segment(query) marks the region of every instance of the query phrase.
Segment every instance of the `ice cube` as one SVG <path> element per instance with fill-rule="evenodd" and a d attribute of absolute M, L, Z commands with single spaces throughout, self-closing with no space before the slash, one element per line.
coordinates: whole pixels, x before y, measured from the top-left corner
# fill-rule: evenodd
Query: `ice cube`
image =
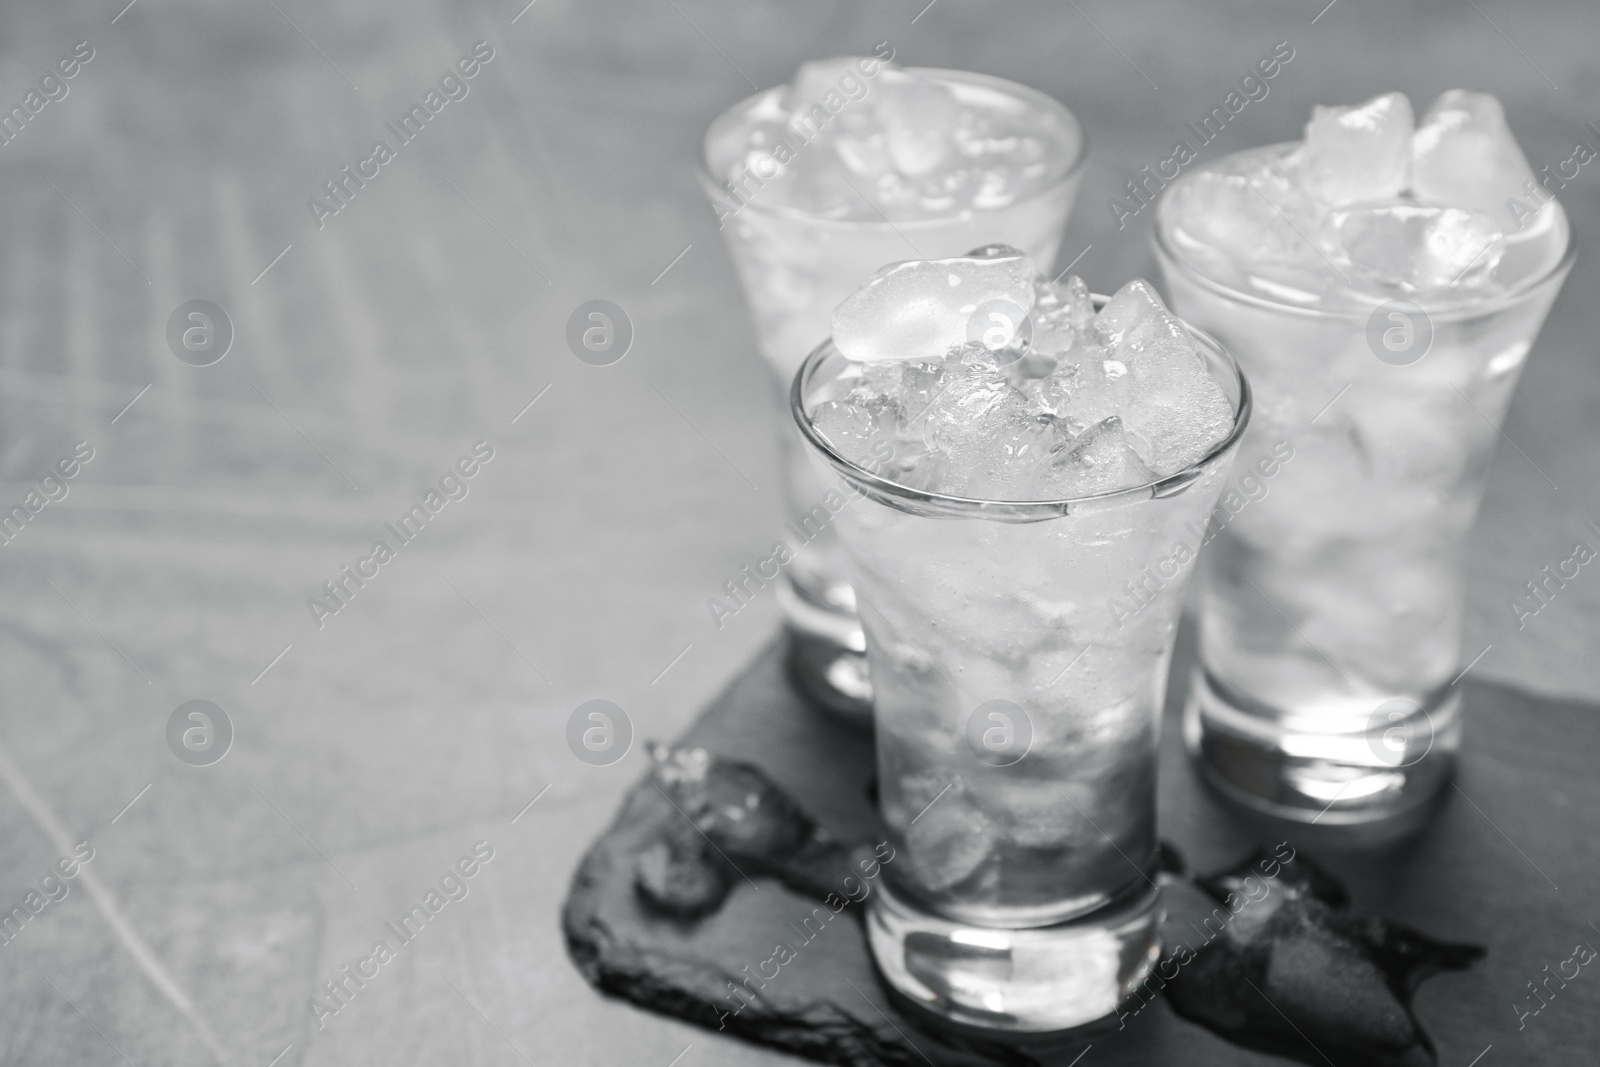
<path fill-rule="evenodd" d="M 812 422 L 817 431 L 847 458 L 858 463 L 872 454 L 872 444 L 880 432 L 879 422 L 865 406 L 845 401 L 827 401 L 817 405 L 812 415 Z"/>
<path fill-rule="evenodd" d="M 993 825 L 974 804 L 963 786 L 958 781 L 945 795 L 933 797 L 932 802 L 904 829 L 908 862 L 919 886 L 928 892 L 941 892 L 958 884 L 974 874 L 989 857 Z"/>
<path fill-rule="evenodd" d="M 1055 415 L 1073 419 L 1083 426 L 1091 426 L 1127 409 L 1130 403 L 1129 389 L 1131 385 L 1126 364 L 1109 358 L 1109 352 L 1097 346 L 1091 346 L 1075 354 L 1079 357 L 1076 363 L 1066 363 L 1052 375 L 1039 393 Z"/>
<path fill-rule="evenodd" d="M 1096 313 L 1091 295 L 1083 279 L 1075 275 L 1070 275 L 1065 282 L 1055 286 L 1064 293 L 1065 312 L 1068 319 L 1076 329 L 1082 330 L 1092 321 Z"/>
<path fill-rule="evenodd" d="M 1297 160 L 1304 186 L 1321 202 L 1330 205 L 1394 198 L 1406 189 L 1411 179 L 1413 114 L 1409 99 L 1402 93 L 1392 91 L 1353 107 L 1315 107 Z"/>
<path fill-rule="evenodd" d="M 1076 378 L 1079 371 L 1078 363 L 1063 359 L 1048 375 L 1036 381 L 1026 383 L 1022 389 L 1028 397 L 1034 410 L 1041 414 L 1060 416 L 1065 412 L 1076 386 Z"/>
<path fill-rule="evenodd" d="M 1026 409 L 1026 398 L 1012 386 L 1003 368 L 965 360 L 951 360 L 958 365 L 949 372 L 946 382 L 918 420 L 923 436 L 943 448 L 983 448 L 984 435 L 999 430 L 1008 413 L 1019 413 Z"/>
<path fill-rule="evenodd" d="M 947 492 L 953 495 L 985 499 L 1021 499 L 1027 496 L 1033 481 L 1033 470 L 1040 462 L 1053 438 L 1046 425 L 1039 417 L 1026 413 L 1012 403 L 997 411 L 972 433 L 972 438 L 950 442 L 946 466 Z"/>
<path fill-rule="evenodd" d="M 1235 421 L 1234 409 L 1210 373 L 1189 346 L 1162 345 L 1135 364 L 1135 403 L 1125 410 L 1124 421 L 1129 431 L 1145 445 L 1143 453 L 1151 469 L 1161 476 L 1171 475 L 1201 460 L 1232 431 Z"/>
<path fill-rule="evenodd" d="M 1018 176 L 1010 171 L 999 168 L 989 168 L 981 171 L 978 176 L 976 189 L 973 196 L 973 206 L 981 210 L 991 210 L 1006 206 L 1011 202 L 1015 195 L 1013 187 Z"/>
<path fill-rule="evenodd" d="M 828 94 L 833 93 L 843 98 L 840 88 L 841 79 L 852 78 L 859 82 L 860 78 L 857 65 L 861 63 L 875 63 L 876 60 L 845 56 L 809 61 L 801 65 L 788 89 L 787 110 L 792 118 L 800 118 L 809 114 L 814 106 L 821 105 L 825 107 Z"/>
<path fill-rule="evenodd" d="M 1147 282 L 1130 282 L 1095 316 L 1086 286 L 1076 277 L 1060 287 L 1025 272 L 1031 263 L 1006 246 L 987 246 L 959 259 L 890 265 L 838 309 L 835 319 L 836 342 L 857 361 L 844 374 L 853 381 L 837 406 L 823 406 L 816 416 L 818 428 L 848 457 L 864 464 L 870 456 L 880 474 L 900 484 L 970 498 L 1018 500 L 1079 496 L 1147 484 L 1204 456 L 1233 426 L 1233 410 L 1182 322 L 1170 314 Z M 997 297 L 1028 307 L 1070 347 L 1065 353 L 995 351 L 957 331 L 961 313 L 974 309 L 948 296 L 953 288 L 970 301 Z M 918 310 L 941 322 L 942 334 L 912 319 Z M 893 453 L 886 462 L 880 453 L 887 440 Z"/>
<path fill-rule="evenodd" d="M 870 127 L 855 129 L 860 123 L 845 123 L 845 115 L 840 115 L 841 122 L 833 142 L 833 150 L 842 163 L 856 178 L 874 182 L 890 172 L 891 164 L 883 131 Z"/>
<path fill-rule="evenodd" d="M 920 419 L 944 389 L 947 378 L 943 363 L 911 361 L 895 365 L 902 368 L 898 394 L 905 414 L 903 423 Z"/>
<path fill-rule="evenodd" d="M 889 156 L 897 170 L 905 176 L 914 178 L 928 175 L 948 162 L 955 162 L 951 132 L 961 120 L 963 108 L 948 88 L 931 80 L 902 71 L 886 70 L 879 76 L 880 90 L 875 110 L 884 128 Z"/>
<path fill-rule="evenodd" d="M 962 257 L 932 261 L 913 261 L 891 264 L 879 270 L 868 283 L 841 302 L 832 315 L 833 341 L 842 355 L 857 361 L 924 360 L 938 357 L 967 340 L 969 322 L 981 303 L 1001 299 L 1027 313 L 1034 303 L 1034 264 L 1025 254 L 989 258 Z"/>
<path fill-rule="evenodd" d="M 1154 472 L 1146 465 L 1132 446 L 1121 419 L 1111 416 L 1094 425 L 1065 447 L 1047 456 L 1041 466 L 1037 480 L 1040 489 L 1053 498 L 1082 496 L 1144 485 L 1156 479 Z"/>
<path fill-rule="evenodd" d="M 1049 355 L 1035 351 L 1030 347 L 1019 359 L 1008 368 L 1010 380 L 1015 387 L 1024 391 L 1037 380 L 1045 378 L 1054 372 L 1061 362 L 1059 354 Z"/>
<path fill-rule="evenodd" d="M 1210 447 L 1232 430 L 1233 410 L 1205 364 L 1192 337 L 1144 280 L 1133 280 L 1111 298 L 1095 320 L 1095 329 L 1111 350 L 1104 364 L 1113 375 L 1116 367 L 1125 367 L 1130 380 L 1118 409 L 1127 430 L 1146 445 L 1143 455 L 1157 474 L 1171 474 L 1204 456 Z"/>
<path fill-rule="evenodd" d="M 1183 252 L 1211 257 L 1219 254 L 1234 265 L 1322 263 L 1307 237 L 1317 211 L 1303 190 L 1285 174 L 1262 160 L 1233 170 L 1207 170 L 1192 174 L 1174 188 L 1161 210 L 1173 220 L 1172 236 Z"/>
<path fill-rule="evenodd" d="M 989 380 L 974 377 L 953 379 L 933 403 L 924 419 L 927 426 L 926 432 L 948 447 L 963 443 L 980 444 L 984 433 L 999 426 L 993 421 L 1003 416 L 1007 407 L 1020 410 L 1022 404 L 1017 392 L 1003 375 Z"/>
<path fill-rule="evenodd" d="M 929 176 L 917 181 L 918 202 L 923 211 L 932 214 L 942 214 L 952 212 L 957 204 L 969 195 L 968 187 L 973 178 L 968 171 L 950 171 Z"/>
<path fill-rule="evenodd" d="M 1504 233 L 1519 229 L 1521 212 L 1512 213 L 1507 200 L 1518 199 L 1530 209 L 1538 206 L 1529 189 L 1536 176 L 1509 129 L 1500 102 L 1492 95 L 1453 89 L 1441 95 L 1426 114 L 1413 139 L 1413 164 L 1412 191 L 1423 202 L 1485 212 Z"/>
<path fill-rule="evenodd" d="M 1103 840 L 1079 812 L 1092 805 L 1093 798 L 1072 783 L 1019 777 L 990 787 L 981 799 L 985 810 L 1005 839 L 1025 847 L 1054 849 L 1072 846 L 1094 846 Z"/>
<path fill-rule="evenodd" d="M 1456 208 L 1395 203 L 1334 211 L 1329 217 L 1325 233 L 1335 258 L 1365 278 L 1409 292 L 1431 292 L 1455 286 L 1474 286 L 1488 280 L 1505 251 L 1505 238 L 1491 216 L 1485 212 Z"/>
<path fill-rule="evenodd" d="M 1057 428 L 1062 441 L 1080 434 L 1088 427 L 1088 421 L 1072 413 L 1072 400 L 1081 391 L 1077 380 L 1082 368 L 1077 364 L 1065 363 L 1049 376 L 1036 383 L 1030 383 L 1027 392 L 1034 409 L 1042 421 Z M 1080 409 L 1090 405 L 1080 405 Z"/>
<path fill-rule="evenodd" d="M 864 363 L 852 365 L 852 369 L 858 371 L 859 376 L 850 391 L 853 397 L 858 396 L 867 400 L 880 398 L 897 389 L 902 381 L 902 364 L 880 364 Z"/>
<path fill-rule="evenodd" d="M 1164 340 L 1188 342 L 1188 334 L 1180 321 L 1167 308 L 1148 283 L 1142 279 L 1133 279 L 1110 298 L 1094 320 L 1095 331 L 1103 344 L 1111 348 L 1118 358 L 1136 356 L 1147 348 Z"/>
<path fill-rule="evenodd" d="M 1078 276 L 1071 276 L 1061 283 L 1054 283 L 1041 276 L 1036 281 L 1034 306 L 1030 314 L 1034 330 L 1030 346 L 1034 352 L 1056 355 L 1070 351 L 1078 337 L 1085 333 L 1094 316 L 1092 300 L 1084 282 Z"/>
<path fill-rule="evenodd" d="M 942 487 L 945 481 L 948 458 L 945 453 L 931 446 L 918 436 L 908 434 L 893 436 L 889 441 L 890 450 L 886 458 L 871 457 L 879 461 L 875 473 L 892 482 L 915 489 L 934 491 Z"/>

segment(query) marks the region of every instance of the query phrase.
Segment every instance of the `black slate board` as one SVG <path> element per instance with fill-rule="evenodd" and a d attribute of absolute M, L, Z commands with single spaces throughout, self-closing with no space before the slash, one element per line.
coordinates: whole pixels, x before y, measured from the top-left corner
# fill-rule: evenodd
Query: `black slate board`
<path fill-rule="evenodd" d="M 1488 945 L 1488 959 L 1471 972 L 1436 976 L 1418 994 L 1416 1009 L 1435 1040 L 1441 1064 L 1570 1063 L 1572 1053 L 1600 1050 L 1600 973 L 1585 965 L 1576 978 L 1549 980 L 1582 942 L 1598 946 L 1600 850 L 1587 832 L 1600 816 L 1600 778 L 1593 765 L 1600 748 L 1600 707 L 1542 698 L 1500 686 L 1466 681 L 1466 736 L 1461 771 L 1432 825 L 1421 836 L 1375 851 L 1350 851 L 1290 828 L 1245 821 L 1202 786 L 1183 756 L 1177 727 L 1193 640 L 1187 627 L 1180 636 L 1168 698 L 1160 797 L 1161 832 L 1202 872 L 1228 866 L 1260 844 L 1290 840 L 1349 884 L 1356 908 L 1421 927 L 1437 937 Z M 642 781 L 576 871 L 564 918 L 573 959 L 595 986 L 644 1006 L 826 1063 L 961 1065 L 1012 1063 L 1070 1064 L 1091 1045 L 1095 1064 L 1265 1065 L 1286 1061 L 1239 1048 L 1174 1014 L 1160 998 L 1127 1021 L 1016 1049 L 927 1030 L 893 1003 L 874 973 L 851 906 L 807 938 L 799 926 L 817 905 L 766 879 L 738 883 L 722 910 L 693 926 L 658 918 L 641 909 L 633 889 L 633 852 L 663 820 L 682 818 L 650 783 Z M 756 764 L 841 840 L 880 839 L 868 791 L 874 768 L 869 738 L 803 702 L 787 681 L 781 640 L 768 647 L 678 742 Z M 753 1004 L 732 1016 L 733 998 L 717 1006 L 703 995 L 768 958 L 779 940 L 799 950 Z"/>

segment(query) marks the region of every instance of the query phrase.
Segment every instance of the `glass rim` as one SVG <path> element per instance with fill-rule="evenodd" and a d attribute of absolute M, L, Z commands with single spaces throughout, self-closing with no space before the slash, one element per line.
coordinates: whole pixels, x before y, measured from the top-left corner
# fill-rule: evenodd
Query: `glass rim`
<path fill-rule="evenodd" d="M 1192 175 L 1213 170 L 1224 161 L 1243 155 L 1288 150 L 1302 142 L 1286 141 L 1237 151 L 1219 158 L 1210 165 L 1179 176 L 1159 198 L 1150 242 L 1159 262 L 1180 271 L 1185 277 L 1214 294 L 1247 306 L 1318 319 L 1362 320 L 1387 301 L 1404 300 L 1416 304 L 1430 317 L 1447 321 L 1474 318 L 1499 312 L 1524 300 L 1567 273 L 1575 263 L 1577 254 L 1569 217 L 1566 247 L 1560 260 L 1547 270 L 1487 299 L 1430 305 L 1402 295 L 1381 296 L 1374 294 L 1371 306 L 1359 308 L 1326 308 L 1296 304 L 1239 288 L 1206 274 L 1172 247 L 1162 220 L 1162 212 L 1170 192 Z"/>
<path fill-rule="evenodd" d="M 1239 391 L 1232 430 L 1201 457 L 1181 470 L 1142 485 L 1059 499 L 1003 500 L 958 496 L 913 488 L 874 473 L 842 455 L 814 426 L 804 403 L 811 380 L 826 358 L 839 353 L 830 336 L 809 354 L 795 375 L 790 390 L 790 412 L 808 444 L 819 451 L 842 476 L 882 504 L 935 517 L 978 517 L 1010 522 L 1030 522 L 1121 507 L 1145 500 L 1176 495 L 1184 491 L 1241 440 L 1253 412 L 1253 397 L 1248 378 L 1230 352 L 1215 338 L 1185 321 L 1183 325 L 1205 354 L 1230 371 Z M 1092 296 L 1096 310 L 1103 306 L 1109 297 L 1097 294 Z"/>
<path fill-rule="evenodd" d="M 881 216 L 874 219 L 838 219 L 821 216 L 788 205 L 763 205 L 753 200 L 737 206 L 733 214 L 747 209 L 770 215 L 801 220 L 821 228 L 855 229 L 866 228 L 893 232 L 903 230 L 917 231 L 945 226 L 954 218 L 971 216 L 976 217 L 999 214 L 1036 201 L 1060 189 L 1081 175 L 1086 166 L 1088 155 L 1088 135 L 1080 120 L 1066 105 L 1043 91 L 998 76 L 951 68 L 929 67 L 905 67 L 903 71 L 929 75 L 938 79 L 987 85 L 1026 102 L 1033 101 L 1056 113 L 1076 135 L 1075 151 L 1069 158 L 1065 169 L 1027 194 L 1002 206 L 989 208 L 971 208 L 962 213 L 941 215 L 930 218 L 892 222 Z M 725 194 L 722 183 L 712 174 L 709 164 L 709 135 L 723 119 L 749 106 L 782 86 L 759 91 L 741 99 L 717 114 L 706 127 L 696 165 L 697 179 L 708 196 Z"/>

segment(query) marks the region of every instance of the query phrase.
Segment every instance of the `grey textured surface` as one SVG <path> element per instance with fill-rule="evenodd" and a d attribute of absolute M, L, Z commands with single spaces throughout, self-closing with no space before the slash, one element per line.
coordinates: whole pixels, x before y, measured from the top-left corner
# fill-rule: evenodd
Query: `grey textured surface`
<path fill-rule="evenodd" d="M 598 998 L 563 960 L 555 914 L 571 870 L 643 764 L 639 749 L 605 769 L 578 763 L 563 741 L 568 713 L 597 695 L 624 706 L 639 737 L 674 737 L 773 634 L 777 610 L 768 598 L 715 630 L 703 602 L 781 530 L 772 419 L 732 272 L 691 176 L 700 129 L 732 99 L 786 78 L 801 59 L 892 42 L 903 62 L 980 70 L 1025 81 L 1064 100 L 1085 122 L 1093 155 L 1062 254 L 1099 289 L 1149 269 L 1146 215 L 1118 233 L 1105 201 L 1281 39 L 1297 57 L 1208 152 L 1290 137 L 1312 106 L 1401 87 L 1421 99 L 1462 83 L 1498 92 L 1535 163 L 1565 159 L 1595 113 L 1600 13 L 1589 3 L 1335 3 L 1256 4 L 832 3 L 632 2 L 247 4 L 115 1 L 9 4 L 0 16 L 0 103 L 8 107 L 80 39 L 96 56 L 0 155 L 0 498 L 9 508 L 79 439 L 97 456 L 0 554 L 0 755 L 0 900 L 13 907 L 72 841 L 93 842 L 92 873 L 0 950 L 0 1062 L 204 1064 L 523 1063 L 743 1064 L 777 1059 Z M 1491 644 L 1474 673 L 1569 696 L 1599 691 L 1600 581 L 1586 572 L 1519 633 L 1506 601 L 1600 518 L 1596 270 L 1585 254 L 1548 322 L 1513 406 L 1473 548 L 1468 654 Z M 1483 770 L 1515 783 L 1482 813 L 1504 832 L 1484 858 L 1523 879 L 1499 883 L 1436 867 L 1406 868 L 1403 918 L 1423 921 L 1433 885 L 1464 879 L 1487 899 L 1510 894 L 1566 937 L 1500 933 L 1520 963 L 1490 1055 L 1554 1038 L 1537 1017 L 1519 1034 L 1510 1005 L 1545 962 L 1565 960 L 1595 908 L 1591 812 L 1549 762 L 1583 770 L 1576 711 L 1563 730 L 1500 734 L 1521 756 L 1482 750 Z M 305 1001 L 480 838 L 497 854 L 428 928 L 319 1031 Z M 472 487 L 319 631 L 305 604 L 480 438 L 497 450 Z M 481 39 L 496 58 L 321 231 L 305 204 Z M 638 331 L 628 358 L 607 369 L 580 364 L 562 342 L 567 315 L 593 296 L 621 303 Z M 239 333 L 229 356 L 208 369 L 180 364 L 165 347 L 167 315 L 193 297 L 226 307 Z M 185 767 L 163 741 L 171 710 L 195 697 L 217 701 L 235 722 L 234 750 L 210 768 Z M 1562 196 L 1586 250 L 1600 231 L 1600 173 L 1591 164 Z M 1543 1017 L 1583 1006 L 1569 994 Z"/>

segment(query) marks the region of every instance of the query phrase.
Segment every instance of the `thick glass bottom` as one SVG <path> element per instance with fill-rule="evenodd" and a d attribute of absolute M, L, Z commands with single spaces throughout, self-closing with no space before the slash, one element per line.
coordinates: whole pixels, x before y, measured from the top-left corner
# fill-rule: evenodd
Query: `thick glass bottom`
<path fill-rule="evenodd" d="M 1270 707 L 1235 692 L 1197 663 L 1191 681 L 1184 717 L 1184 738 L 1190 755 L 1210 784 L 1235 803 L 1273 818 L 1328 828 L 1383 827 L 1387 833 L 1403 833 L 1422 825 L 1431 813 L 1433 800 L 1452 778 L 1461 730 L 1461 691 L 1453 686 L 1443 687 L 1419 701 L 1395 700 L 1379 703 L 1370 715 L 1344 716 Z"/>
<path fill-rule="evenodd" d="M 869 944 L 879 970 L 892 989 L 918 1007 L 966 1026 L 1019 1033 L 1047 1033 L 1081 1026 L 1113 1014 L 1147 977 L 1160 955 L 1160 892 L 1152 885 L 1136 896 L 1067 923 L 1023 929 L 1002 929 L 964 924 L 917 909 L 895 894 L 885 879 L 868 903 L 866 921 Z"/>
<path fill-rule="evenodd" d="M 790 637 L 788 662 L 790 671 L 798 687 L 810 700 L 855 725 L 870 729 L 872 722 L 872 688 L 865 650 L 865 640 L 859 617 L 819 603 L 787 579 L 777 586 L 777 595 Z"/>

